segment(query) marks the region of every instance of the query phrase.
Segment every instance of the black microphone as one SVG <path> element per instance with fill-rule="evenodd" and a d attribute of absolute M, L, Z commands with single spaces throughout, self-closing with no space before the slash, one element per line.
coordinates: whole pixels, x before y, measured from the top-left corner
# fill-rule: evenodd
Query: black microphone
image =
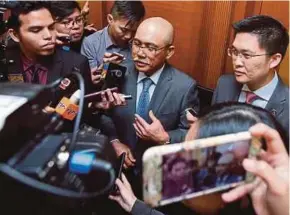
<path fill-rule="evenodd" d="M 72 95 L 78 88 L 78 83 L 76 79 L 73 74 L 69 74 L 65 76 L 64 76 L 61 82 L 57 87 L 53 89 L 54 96 L 50 104 L 48 105 L 50 106 L 54 108 L 55 108 L 60 101 L 63 97 L 68 97 Z M 74 71 L 79 72 L 79 69 L 75 67 L 71 70 Z"/>

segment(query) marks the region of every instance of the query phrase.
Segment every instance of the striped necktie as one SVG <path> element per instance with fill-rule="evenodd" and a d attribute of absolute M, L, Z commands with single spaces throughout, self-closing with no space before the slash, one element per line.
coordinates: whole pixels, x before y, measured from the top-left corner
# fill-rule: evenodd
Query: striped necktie
<path fill-rule="evenodd" d="M 246 95 L 246 101 L 244 101 L 248 104 L 251 104 L 258 99 L 259 99 L 259 96 L 254 93 L 250 91 L 245 91 Z"/>
<path fill-rule="evenodd" d="M 137 109 L 137 114 L 141 116 L 141 117 L 147 121 L 148 117 L 148 110 L 150 101 L 150 97 L 149 90 L 150 87 L 153 83 L 153 81 L 149 78 L 148 77 L 142 80 L 143 84 L 143 88 L 139 98 Z"/>

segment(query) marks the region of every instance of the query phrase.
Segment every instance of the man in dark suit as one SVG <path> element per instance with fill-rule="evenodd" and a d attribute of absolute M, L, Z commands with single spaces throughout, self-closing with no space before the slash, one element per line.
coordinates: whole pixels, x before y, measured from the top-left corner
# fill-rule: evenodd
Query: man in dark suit
<path fill-rule="evenodd" d="M 232 59 L 234 71 L 233 75 L 230 74 L 221 76 L 219 80 L 213 96 L 212 103 L 217 103 L 229 101 L 235 101 L 244 102 L 267 109 L 274 115 L 281 124 L 287 134 L 289 134 L 289 88 L 285 86 L 276 71 L 286 52 L 289 42 L 289 37 L 287 29 L 279 22 L 271 17 L 262 15 L 258 15 L 244 19 L 234 24 L 235 37 L 231 46 L 228 50 L 228 54 Z"/>
<path fill-rule="evenodd" d="M 128 101 L 126 106 L 114 108 L 111 113 L 114 125 L 108 124 L 113 132 L 115 126 L 115 140 L 111 140 L 118 156 L 123 152 L 127 153 L 125 161 L 125 166 L 132 170 L 135 176 L 141 176 L 141 159 L 143 154 L 146 149 L 152 146 L 179 142 L 183 141 L 188 128 L 186 117 L 185 108 L 192 107 L 198 111 L 199 103 L 197 95 L 196 82 L 192 78 L 168 64 L 166 61 L 174 54 L 173 38 L 174 32 L 173 26 L 163 18 L 155 17 L 144 20 L 140 25 L 132 42 L 132 56 L 134 64 L 131 61 L 127 62 L 127 75 L 121 92 L 125 94 L 131 94 L 133 99 Z M 142 183 L 135 177 L 134 182 Z"/>
<path fill-rule="evenodd" d="M 39 84 L 46 84 L 54 81 L 75 70 L 79 71 L 83 76 L 85 80 L 87 90 L 92 89 L 92 85 L 90 71 L 88 61 L 85 57 L 79 54 L 71 52 L 67 52 L 56 48 L 56 31 L 54 27 L 55 22 L 49 10 L 47 3 L 43 2 L 20 2 L 17 7 L 12 10 L 12 13 L 9 19 L 9 34 L 16 44 L 6 50 L 6 57 L 9 62 L 8 69 L 8 79 L 12 82 L 23 82 Z"/>

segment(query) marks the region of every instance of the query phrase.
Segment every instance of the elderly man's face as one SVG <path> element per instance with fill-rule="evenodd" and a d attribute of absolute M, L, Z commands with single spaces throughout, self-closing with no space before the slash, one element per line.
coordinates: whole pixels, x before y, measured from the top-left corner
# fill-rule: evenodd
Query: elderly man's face
<path fill-rule="evenodd" d="M 140 25 L 132 42 L 132 56 L 135 63 L 136 68 L 139 72 L 143 72 L 149 75 L 153 74 L 155 72 L 162 67 L 166 60 L 168 52 L 169 44 L 167 44 L 164 37 L 164 33 L 161 29 L 152 28 L 152 26 L 144 25 Z"/>

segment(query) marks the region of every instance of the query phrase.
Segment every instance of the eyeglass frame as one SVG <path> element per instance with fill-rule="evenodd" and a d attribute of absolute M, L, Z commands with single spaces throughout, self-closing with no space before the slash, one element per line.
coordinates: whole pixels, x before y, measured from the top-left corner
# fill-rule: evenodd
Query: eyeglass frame
<path fill-rule="evenodd" d="M 152 48 L 153 48 L 154 53 L 148 50 L 150 49 L 147 48 L 151 48 L 150 47 L 146 47 L 146 43 L 143 43 L 138 40 L 133 39 L 133 40 L 130 41 L 130 43 L 132 47 L 133 50 L 133 46 L 138 47 L 137 53 L 138 52 L 139 52 L 141 48 L 142 50 L 142 52 L 146 53 L 144 54 L 148 53 L 146 52 L 143 51 L 143 49 L 147 49 L 149 54 L 150 53 L 155 56 L 157 51 L 164 49 L 172 45 L 173 44 L 169 44 L 159 48 L 158 47 L 151 47 Z M 140 45 L 134 44 L 134 41 L 139 41 L 140 43 Z M 153 44 L 147 43 L 147 45 L 155 45 Z"/>
<path fill-rule="evenodd" d="M 234 57 L 232 56 L 236 57 L 240 57 L 243 60 L 249 60 L 253 58 L 254 57 L 261 56 L 272 55 L 272 53 L 258 54 L 255 55 L 247 54 L 246 55 L 239 51 L 235 48 L 234 47 L 231 47 L 227 48 L 227 55 L 232 58 Z M 234 50 L 238 53 L 236 54 L 232 54 L 232 50 Z"/>
<path fill-rule="evenodd" d="M 56 23 L 62 24 L 68 29 L 72 28 L 75 25 L 73 24 L 77 24 L 79 26 L 84 25 L 84 21 L 85 22 L 83 14 L 80 14 L 80 15 L 73 19 L 68 19 L 66 18 L 60 19 L 58 16 L 55 20 Z M 78 24 L 76 20 L 79 18 L 81 18 L 82 22 L 82 24 Z M 69 22 L 66 24 L 62 22 L 64 21 L 66 20 Z M 67 27 L 67 25 L 70 25 L 71 23 L 71 27 Z"/>

